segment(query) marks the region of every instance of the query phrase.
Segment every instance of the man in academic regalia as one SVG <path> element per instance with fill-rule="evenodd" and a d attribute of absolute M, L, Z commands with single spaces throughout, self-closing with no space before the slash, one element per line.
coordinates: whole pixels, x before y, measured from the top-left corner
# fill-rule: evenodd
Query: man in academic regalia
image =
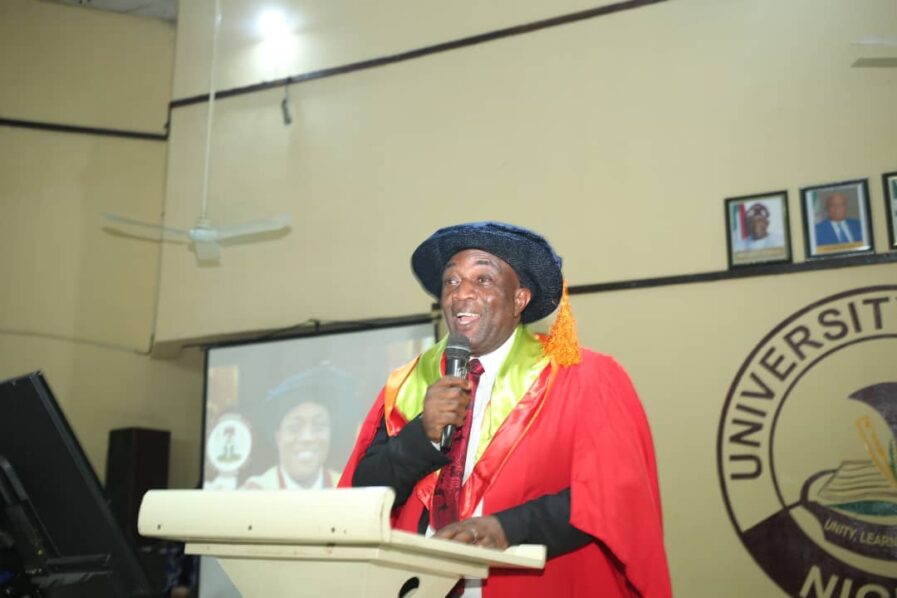
<path fill-rule="evenodd" d="M 467 580 L 463 595 L 492 597 L 635 596 L 666 598 L 672 594 L 662 536 L 661 508 L 653 446 L 644 412 L 626 372 L 611 357 L 580 348 L 565 295 L 560 259 L 544 238 L 534 232 L 506 224 L 483 222 L 441 228 L 419 246 L 412 256 L 412 268 L 425 289 L 439 299 L 449 332 L 469 338 L 472 356 L 466 378 L 444 376 L 446 339 L 391 374 L 363 425 L 356 447 L 340 482 L 340 486 L 390 486 L 397 492 L 392 524 L 397 528 L 492 548 L 526 543 L 547 545 L 549 559 L 543 572 L 493 569 L 487 581 Z M 549 336 L 535 336 L 522 326 L 547 316 L 561 306 Z M 449 449 L 442 446 L 441 434 L 447 425 L 455 426 Z"/>
<path fill-rule="evenodd" d="M 340 478 L 340 472 L 327 466 L 340 466 L 334 455 L 346 455 L 351 442 L 344 430 L 335 429 L 338 422 L 355 424 L 358 417 L 354 408 L 355 396 L 354 383 L 348 375 L 331 366 L 317 366 L 300 372 L 287 378 L 269 392 L 265 402 L 261 428 L 273 439 L 277 454 L 277 463 L 266 470 L 247 479 L 241 488 L 253 490 L 310 490 L 334 487 Z"/>

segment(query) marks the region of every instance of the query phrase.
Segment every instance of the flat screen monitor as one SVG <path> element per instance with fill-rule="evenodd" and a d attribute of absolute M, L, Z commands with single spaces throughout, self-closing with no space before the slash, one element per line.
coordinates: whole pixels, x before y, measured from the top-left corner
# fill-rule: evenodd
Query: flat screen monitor
<path fill-rule="evenodd" d="M 32 541 L 44 542 L 54 566 L 40 574 L 43 596 L 90 596 L 94 598 L 122 598 L 153 595 L 153 591 L 133 548 L 128 542 L 109 508 L 97 476 L 41 373 L 37 372 L 0 383 L 0 456 L 3 460 L 0 524 L 7 528 L 22 528 L 21 520 L 30 519 Z M 20 529 L 5 529 L 7 539 L 15 538 L 12 549 L 27 558 L 28 550 Z"/>

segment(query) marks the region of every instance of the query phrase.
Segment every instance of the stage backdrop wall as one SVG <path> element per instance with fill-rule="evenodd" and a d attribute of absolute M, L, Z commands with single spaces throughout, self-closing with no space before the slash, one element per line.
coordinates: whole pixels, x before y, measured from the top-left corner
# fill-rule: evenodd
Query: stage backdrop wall
<path fill-rule="evenodd" d="M 172 431 L 170 479 L 174 486 L 193 487 L 197 483 L 201 413 L 202 359 L 197 351 L 172 352 L 170 360 L 150 358 L 159 263 L 158 235 L 145 234 L 143 238 L 123 237 L 107 229 L 102 214 L 108 212 L 159 222 L 162 213 L 167 154 L 164 136 L 171 85 L 175 30 L 171 23 L 32 0 L 2 0 L 0 10 L 0 119 L 64 126 L 98 128 L 158 135 L 158 140 L 0 125 L 0 380 L 42 368 L 99 476 L 104 476 L 109 429 L 137 426 L 161 428 Z"/>
<path fill-rule="evenodd" d="M 157 339 L 162 347 L 245 330 L 275 329 L 311 319 L 340 320 L 417 314 L 430 301 L 409 273 L 409 257 L 416 244 L 439 226 L 465 220 L 501 219 L 535 228 L 548 236 L 563 257 L 571 286 L 722 270 L 727 266 L 724 198 L 786 189 L 795 262 L 805 262 L 799 190 L 802 186 L 868 177 L 875 252 L 888 251 L 880 174 L 897 169 L 897 125 L 892 117 L 897 85 L 891 70 L 852 67 L 860 57 L 890 57 L 889 51 L 849 45 L 897 20 L 897 6 L 888 1 L 817 0 L 736 2 L 681 0 L 656 4 L 375 68 L 310 80 L 288 87 L 289 125 L 282 118 L 283 87 L 218 99 L 212 131 L 210 215 L 222 224 L 285 212 L 295 218 L 291 233 L 263 242 L 225 247 L 218 267 L 201 269 L 185 247 L 163 247 Z M 887 456 L 894 436 L 882 411 L 852 394 L 892 380 L 895 351 L 891 338 L 869 339 L 893 325 L 894 291 L 862 289 L 893 283 L 897 266 L 886 264 L 573 296 L 584 342 L 619 357 L 640 389 L 656 438 L 674 588 L 677 596 L 884 596 L 895 588 L 893 563 L 882 550 L 893 538 Z M 458 2 L 446 8 L 395 1 L 370 10 L 355 3 L 283 2 L 291 30 L 275 45 L 262 41 L 255 28 L 255 2 L 224 0 L 216 77 L 222 90 L 398 53 L 586 7 L 582 3 Z M 186 226 L 198 216 L 208 104 L 176 102 L 205 92 L 208 84 L 211 0 L 180 7 L 166 202 L 166 222 Z M 858 497 L 845 482 L 853 468 L 872 478 L 881 494 Z"/>
<path fill-rule="evenodd" d="M 850 41 L 897 19 L 897 6 L 886 0 L 868 0 L 860 12 L 847 0 L 731 3 L 708 0 L 677 0 L 383 66 L 289 86 L 290 126 L 282 118 L 283 87 L 218 99 L 212 128 L 209 213 L 216 223 L 226 224 L 284 212 L 294 218 L 291 233 L 274 239 L 225 247 L 219 267 L 197 269 L 195 255 L 184 246 L 164 246 L 156 341 L 165 344 L 236 331 L 278 328 L 310 318 L 351 319 L 418 313 L 426 297 L 408 274 L 408 257 L 418 242 L 436 227 L 461 220 L 497 218 L 532 226 L 563 243 L 567 277 L 574 285 L 726 268 L 723 201 L 726 197 L 789 189 L 796 260 L 804 259 L 797 193 L 800 186 L 857 178 L 870 178 L 876 247 L 883 251 L 887 238 L 878 176 L 893 169 L 897 133 L 892 111 L 897 85 L 889 69 L 852 68 L 858 58 L 883 51 L 850 45 Z M 477 19 L 482 4 L 468 1 L 453 4 L 450 30 L 427 18 L 407 20 L 408 2 L 377 6 L 380 16 L 369 21 L 356 3 L 285 2 L 279 5 L 295 23 L 281 54 L 269 55 L 257 29 L 257 2 L 224 0 L 216 75 L 220 89 L 267 81 L 415 48 L 485 31 Z M 172 226 L 191 226 L 200 212 L 207 103 L 172 108 L 165 219 Z M 208 52 L 192 51 L 209 41 L 212 2 L 192 2 L 179 14 L 174 100 L 201 94 L 208 83 Z M 544 2 L 502 2 L 502 24 L 525 23 L 544 13 Z M 576 1 L 552 4 L 555 15 L 582 7 Z M 369 31 L 346 48 L 345 39 L 354 31 Z M 277 62 L 276 56 L 297 57 L 298 64 Z"/>

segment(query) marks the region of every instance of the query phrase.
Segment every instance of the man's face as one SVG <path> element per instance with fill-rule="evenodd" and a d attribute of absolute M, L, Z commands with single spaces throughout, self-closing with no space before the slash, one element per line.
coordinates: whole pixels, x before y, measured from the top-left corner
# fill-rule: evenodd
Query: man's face
<path fill-rule="evenodd" d="M 761 239 L 767 236 L 769 222 L 767 218 L 763 216 L 756 216 L 750 220 L 750 234 L 753 239 Z"/>
<path fill-rule="evenodd" d="M 512 334 L 532 296 L 531 290 L 520 287 L 517 275 L 507 263 L 492 254 L 476 249 L 467 249 L 456 254 L 450 259 L 443 272 L 441 306 L 450 333 L 459 333 L 470 339 L 473 356 L 484 355 L 496 349 Z"/>
<path fill-rule="evenodd" d="M 827 210 L 828 218 L 833 221 L 841 221 L 845 219 L 847 212 L 847 198 L 843 195 L 837 194 L 829 197 L 827 201 Z"/>
<path fill-rule="evenodd" d="M 285 415 L 274 434 L 281 465 L 289 476 L 298 483 L 307 485 L 314 482 L 328 455 L 330 444 L 330 418 L 329 411 L 319 403 L 305 402 L 295 407 Z"/>

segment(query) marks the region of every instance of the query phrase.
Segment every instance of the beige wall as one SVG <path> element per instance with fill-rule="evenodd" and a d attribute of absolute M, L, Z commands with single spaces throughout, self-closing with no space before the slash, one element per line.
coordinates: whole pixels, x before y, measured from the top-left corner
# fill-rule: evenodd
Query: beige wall
<path fill-rule="evenodd" d="M 263 242 L 225 247 L 218 267 L 199 267 L 187 247 L 163 246 L 157 339 L 163 347 L 215 336 L 294 325 L 310 318 L 344 320 L 424 313 L 431 302 L 409 274 L 408 256 L 419 241 L 438 226 L 465 220 L 502 219 L 535 228 L 549 236 L 565 259 L 565 272 L 572 285 L 726 269 L 723 198 L 787 188 L 795 262 L 804 260 L 798 189 L 803 186 L 868 176 L 876 251 L 888 251 L 879 174 L 897 169 L 897 126 L 892 118 L 897 82 L 890 70 L 851 68 L 857 57 L 887 55 L 887 51 L 850 46 L 850 39 L 882 32 L 882 23 L 897 23 L 897 7 L 885 0 L 864 1 L 862 10 L 845 0 L 727 2 L 679 0 L 379 68 L 293 85 L 289 91 L 293 125 L 282 124 L 281 89 L 217 100 L 212 131 L 209 215 L 220 225 L 284 212 L 294 216 L 290 234 Z M 572 300 L 584 343 L 616 355 L 634 376 L 654 428 L 666 514 L 667 539 L 677 596 L 782 596 L 741 543 L 725 511 L 717 472 L 716 439 L 728 387 L 756 343 L 788 315 L 832 293 L 894 281 L 896 265 L 882 265 L 578 296 Z M 242 0 L 225 0 L 215 78 L 224 89 L 368 59 L 587 7 L 580 3 L 519 3 L 430 5 L 395 3 L 372 13 L 354 3 L 283 2 L 297 27 L 273 57 L 251 28 L 257 4 Z M 173 109 L 165 214 L 171 226 L 188 226 L 199 216 L 207 104 Z M 181 4 L 173 97 L 203 94 L 209 82 L 210 1 Z M 870 356 L 860 374 L 876 379 L 897 356 L 893 344 Z M 862 445 L 850 433 L 830 450 L 862 458 Z"/>
<path fill-rule="evenodd" d="M 308 319 L 351 320 L 427 312 L 430 302 L 409 274 L 408 257 L 418 242 L 436 227 L 463 220 L 502 219 L 538 229 L 555 242 L 571 285 L 725 269 L 724 197 L 788 188 L 795 261 L 803 261 L 799 186 L 868 176 L 877 252 L 887 251 L 879 174 L 897 169 L 897 126 L 892 116 L 897 84 L 891 70 L 850 68 L 855 59 L 888 52 L 849 46 L 851 38 L 882 33 L 882 24 L 897 23 L 897 7 L 886 0 L 868 0 L 860 11 L 848 0 L 754 1 L 678 0 L 384 67 L 291 86 L 292 125 L 284 126 L 280 113 L 281 89 L 218 100 L 212 132 L 209 216 L 219 225 L 280 213 L 294 216 L 291 233 L 271 240 L 226 246 L 219 266 L 198 265 L 187 245 L 138 241 L 100 231 L 104 210 L 189 228 L 201 211 L 207 104 L 173 109 L 169 144 L 0 129 L 0 255 L 5 284 L 0 290 L 0 374 L 44 368 L 96 466 L 103 470 L 105 435 L 110 427 L 140 424 L 171 428 L 175 437 L 174 485 L 192 485 L 197 473 L 201 374 L 196 351 L 166 361 L 145 356 L 155 334 L 154 352 L 177 356 L 183 343 L 292 325 Z M 717 475 L 716 438 L 726 394 L 741 364 L 765 334 L 792 313 L 832 293 L 895 281 L 897 265 L 880 265 L 573 297 L 583 343 L 617 356 L 634 377 L 654 429 L 666 516 L 667 541 L 677 596 L 782 596 L 740 543 L 725 512 Z M 158 23 L 22 0 L 6 0 L 0 8 L 0 75 L 19 84 L 0 89 L 0 117 L 160 131 L 167 100 L 201 94 L 208 88 L 211 0 L 181 2 L 175 52 L 170 28 Z M 223 89 L 377 57 L 594 6 L 577 1 L 427 4 L 281 3 L 296 16 L 295 32 L 272 57 L 249 23 L 258 2 L 224 0 L 216 78 Z M 892 344 L 869 356 L 861 373 L 875 379 L 897 356 Z M 71 38 L 90 41 L 90 62 L 73 52 Z M 838 436 L 835 453 L 856 456 L 854 445 Z M 56 76 L 31 76 L 22 63 Z"/>
<path fill-rule="evenodd" d="M 294 216 L 293 232 L 274 241 L 226 248 L 218 268 L 197 268 L 193 254 L 181 247 L 164 247 L 157 339 L 167 341 L 282 326 L 312 318 L 339 319 L 424 312 L 427 300 L 407 274 L 407 257 L 423 235 L 448 221 L 498 217 L 537 227 L 561 244 L 571 285 L 726 268 L 722 198 L 789 188 L 796 258 L 802 259 L 797 189 L 803 185 L 870 176 L 877 249 L 886 248 L 879 173 L 893 168 L 895 83 L 888 70 L 850 68 L 862 51 L 848 41 L 895 19 L 891 2 L 869 2 L 858 12 L 847 2 L 779 2 L 725 3 L 690 0 L 671 2 L 381 68 L 295 85 L 290 90 L 293 125 L 284 127 L 280 115 L 281 89 L 218 100 L 213 128 L 209 214 L 222 224 L 284 212 Z M 206 105 L 196 105 L 173 110 L 166 216 L 171 225 L 189 226 L 200 212 Z M 179 44 L 204 28 L 190 19 L 180 24 Z M 242 57 L 222 40 L 221 70 Z M 181 54 L 175 70 L 198 68 Z M 387 52 L 371 42 L 370 57 Z M 244 3 L 222 2 L 225 21 L 230 7 Z"/>
<path fill-rule="evenodd" d="M 584 344 L 614 355 L 630 373 L 645 406 L 653 429 L 664 506 L 666 541 L 677 596 L 697 597 L 728 596 L 784 596 L 755 564 L 739 540 L 724 508 L 718 471 L 717 436 L 727 392 L 753 349 L 781 322 L 804 307 L 836 293 L 897 281 L 897 263 L 859 268 L 578 296 L 571 301 Z M 846 383 L 852 392 L 872 382 L 893 381 L 893 364 L 897 356 L 897 292 L 889 291 L 892 301 L 883 308 L 885 329 L 892 334 L 860 365 L 838 371 L 823 360 L 815 370 L 826 375 L 815 409 L 822 413 L 838 412 L 839 406 L 851 404 L 837 391 Z M 802 438 L 793 429 L 781 430 L 776 437 L 777 446 L 794 443 L 787 451 L 813 451 L 832 455 L 825 465 L 838 466 L 838 459 L 869 459 L 849 415 L 835 421 L 803 414 Z M 803 468 L 783 465 L 788 461 L 778 454 L 779 478 L 798 484 Z M 869 571 L 897 573 L 896 569 L 880 560 L 867 566 Z M 792 397 L 784 405 L 783 412 L 799 412 Z M 862 312 L 865 328 L 872 328 L 867 309 Z M 797 383 L 793 397 L 806 388 Z M 812 329 L 816 339 L 821 338 L 818 326 Z M 767 498 L 758 492 L 757 504 Z"/>
<path fill-rule="evenodd" d="M 107 229 L 102 214 L 108 211 L 159 223 L 163 206 L 167 152 L 166 142 L 0 127 L 0 346 L 0 379 L 42 368 L 100 477 L 104 476 L 108 430 L 118 427 L 143 426 L 172 430 L 171 480 L 174 486 L 193 486 L 198 478 L 202 364 L 194 351 L 166 360 L 150 358 L 160 252 L 158 241 L 118 235 Z M 7 0 L 0 4 L 0 117 L 72 125 L 164 133 L 174 52 L 174 26 L 160 22 L 27 0 Z"/>
<path fill-rule="evenodd" d="M 64 124 L 162 133 L 167 119 L 167 102 L 170 93 L 174 32 L 172 25 L 163 22 L 100 11 L 89 11 L 39 0 L 5 0 L 0 6 L 0 37 L 4 50 L 0 58 L 0 70 L 4 83 L 0 88 L 0 106 L 4 117 Z"/>
<path fill-rule="evenodd" d="M 406 51 L 561 15 L 613 4 L 611 0 L 558 0 L 549 4 L 535 0 L 498 0 L 486 4 L 470 2 L 449 4 L 387 0 L 376 3 L 360 3 L 347 0 L 320 2 L 297 0 L 260 5 L 250 0 L 226 0 L 221 3 L 221 26 L 218 47 L 219 62 L 215 74 L 218 89 L 226 89 L 400 53 Z M 173 94 L 175 99 L 208 93 L 209 59 L 211 52 L 213 3 L 204 0 L 179 4 L 177 50 Z M 287 39 L 272 41 L 262 39 L 257 23 L 260 12 L 267 9 L 284 9 L 288 24 L 296 34 Z"/>

